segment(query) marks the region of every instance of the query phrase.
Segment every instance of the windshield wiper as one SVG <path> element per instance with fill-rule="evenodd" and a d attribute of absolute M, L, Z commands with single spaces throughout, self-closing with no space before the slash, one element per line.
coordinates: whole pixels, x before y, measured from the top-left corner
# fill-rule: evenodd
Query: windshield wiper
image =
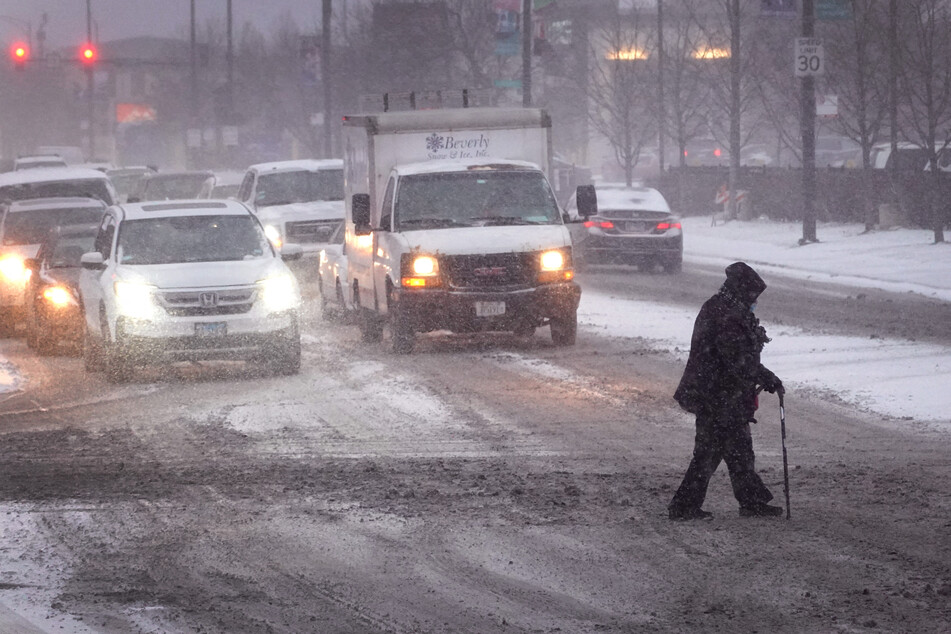
<path fill-rule="evenodd" d="M 466 227 L 473 226 L 469 223 L 461 222 L 458 220 L 447 218 L 414 218 L 410 219 L 399 220 L 399 224 L 402 229 L 411 226 L 419 226 L 435 228 L 450 227 Z"/>
<path fill-rule="evenodd" d="M 477 221 L 486 226 L 517 225 L 530 225 L 541 224 L 521 217 L 507 216 L 492 216 L 484 218 L 474 217 L 471 220 Z"/>

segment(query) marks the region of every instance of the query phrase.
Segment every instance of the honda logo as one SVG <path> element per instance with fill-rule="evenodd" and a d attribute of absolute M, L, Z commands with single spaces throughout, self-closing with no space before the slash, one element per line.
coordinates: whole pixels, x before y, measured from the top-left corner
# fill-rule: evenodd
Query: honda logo
<path fill-rule="evenodd" d="M 217 306 L 218 301 L 218 297 L 217 293 L 213 292 L 204 292 L 199 294 L 199 303 L 202 308 L 211 308 Z"/>

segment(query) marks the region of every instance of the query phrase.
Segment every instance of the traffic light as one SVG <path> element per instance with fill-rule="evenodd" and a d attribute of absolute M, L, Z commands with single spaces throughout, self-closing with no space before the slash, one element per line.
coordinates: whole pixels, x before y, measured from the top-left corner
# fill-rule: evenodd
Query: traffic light
<path fill-rule="evenodd" d="M 91 44 L 85 44 L 80 48 L 79 55 L 80 62 L 85 66 L 90 67 L 97 61 L 98 53 L 95 47 Z"/>
<path fill-rule="evenodd" d="M 29 49 L 27 45 L 23 43 L 15 43 L 11 49 L 11 56 L 15 70 L 23 70 L 25 66 L 26 62 L 29 58 Z"/>

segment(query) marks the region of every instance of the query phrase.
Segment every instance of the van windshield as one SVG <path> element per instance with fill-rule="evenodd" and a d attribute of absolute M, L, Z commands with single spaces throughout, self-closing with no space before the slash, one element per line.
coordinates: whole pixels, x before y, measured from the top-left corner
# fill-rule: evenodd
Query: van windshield
<path fill-rule="evenodd" d="M 273 253 L 260 225 L 251 216 L 233 215 L 203 215 L 199 216 L 180 216 L 133 220 L 122 223 L 119 234 L 116 259 L 122 264 L 137 265 L 223 261 L 238 261 L 271 257 Z"/>
<path fill-rule="evenodd" d="M 344 201 L 344 185 L 342 169 L 326 169 L 314 171 L 302 170 L 266 174 L 259 177 L 255 197 L 255 203 L 258 207 L 280 205 L 301 202 L 326 201 Z"/>
<path fill-rule="evenodd" d="M 469 171 L 404 176 L 400 181 L 395 207 L 395 228 L 402 230 L 460 226 L 556 224 L 561 222 L 559 208 L 547 181 L 540 172 L 518 171 Z"/>

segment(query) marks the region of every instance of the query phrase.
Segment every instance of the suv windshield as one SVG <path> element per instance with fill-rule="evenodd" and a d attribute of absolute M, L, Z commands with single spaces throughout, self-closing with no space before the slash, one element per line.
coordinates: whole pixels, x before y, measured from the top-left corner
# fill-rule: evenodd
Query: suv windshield
<path fill-rule="evenodd" d="M 324 201 L 344 201 L 343 169 L 328 169 L 315 171 L 289 171 L 259 176 L 254 203 L 258 206 L 269 206 L 301 202 Z"/>
<path fill-rule="evenodd" d="M 102 179 L 85 179 L 22 183 L 0 187 L 0 200 L 9 200 L 13 201 L 39 198 L 58 197 L 81 197 L 98 199 L 110 205 L 115 203 L 104 176 Z"/>
<path fill-rule="evenodd" d="M 240 215 L 203 215 L 199 216 L 178 216 L 126 221 L 121 224 L 117 248 L 118 260 L 121 264 L 142 265 L 197 262 L 236 261 L 263 258 L 272 254 L 269 243 L 260 226 L 253 217 Z"/>
<path fill-rule="evenodd" d="M 97 224 L 103 216 L 103 208 L 87 207 L 77 208 L 40 209 L 18 212 L 8 212 L 3 219 L 2 232 L 4 245 L 12 245 L 35 244 L 42 242 L 53 227 L 72 224 Z"/>
<path fill-rule="evenodd" d="M 538 172 L 498 171 L 470 171 L 407 176 L 401 179 L 395 209 L 397 227 L 404 230 L 419 228 L 516 224 L 554 224 L 560 222 L 560 211 L 544 175 Z"/>

